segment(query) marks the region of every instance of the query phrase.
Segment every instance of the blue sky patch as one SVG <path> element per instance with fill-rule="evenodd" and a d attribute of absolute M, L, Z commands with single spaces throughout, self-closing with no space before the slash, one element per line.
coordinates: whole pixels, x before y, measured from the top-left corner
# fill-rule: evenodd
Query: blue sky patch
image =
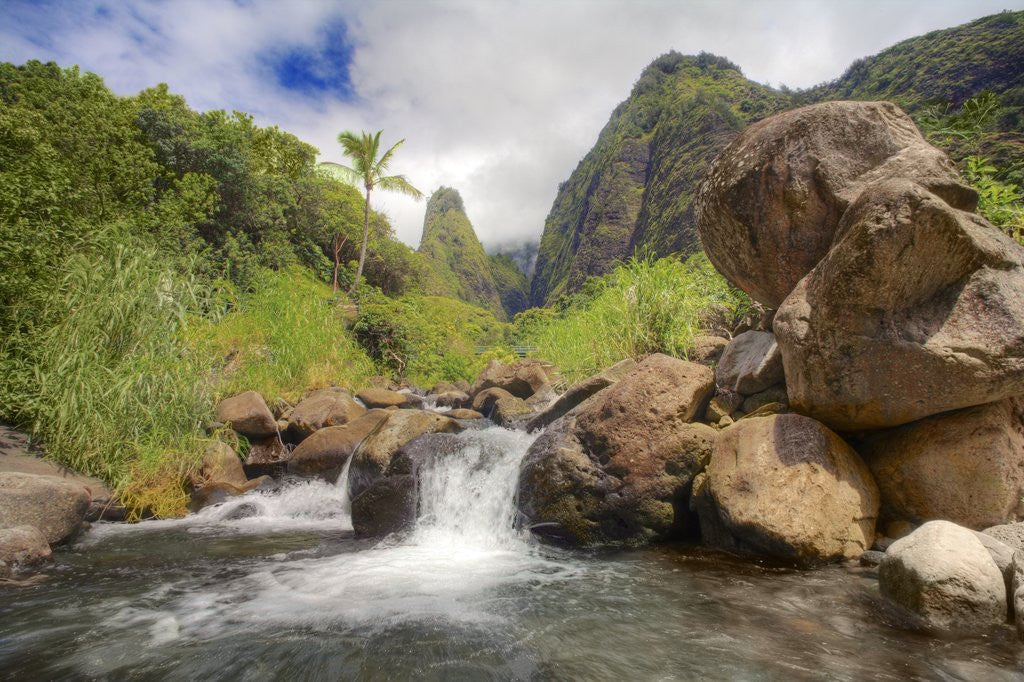
<path fill-rule="evenodd" d="M 285 89 L 318 99 L 327 96 L 347 100 L 355 99 L 355 95 L 349 72 L 354 50 L 347 38 L 347 30 L 344 22 L 338 21 L 324 27 L 317 35 L 313 45 L 292 45 L 276 49 L 263 55 L 262 60 L 272 72 L 278 84 Z"/>

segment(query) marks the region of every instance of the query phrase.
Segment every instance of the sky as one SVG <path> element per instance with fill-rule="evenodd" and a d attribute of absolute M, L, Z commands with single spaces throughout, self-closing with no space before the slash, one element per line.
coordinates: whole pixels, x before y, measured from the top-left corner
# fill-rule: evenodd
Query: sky
<path fill-rule="evenodd" d="M 1024 0 L 636 0 L 378 1 L 280 0 L 44 1 L 0 0 L 0 61 L 50 60 L 98 73 L 115 92 L 127 96 L 164 81 L 198 110 L 247 110 L 262 125 L 277 125 L 318 147 L 322 160 L 345 162 L 335 138 L 341 130 L 382 130 L 385 145 L 406 139 L 391 168 L 428 194 L 442 184 L 459 189 L 477 234 L 489 250 L 538 238 L 558 188 L 593 144 L 616 104 L 626 98 L 644 66 L 671 49 L 687 54 L 707 51 L 729 58 L 751 79 L 774 86 L 805 87 L 838 77 L 854 59 L 877 52 L 901 40 L 1007 9 L 1024 9 Z M 398 237 L 413 247 L 419 244 L 425 203 L 378 192 L 372 205 L 390 216 Z"/>

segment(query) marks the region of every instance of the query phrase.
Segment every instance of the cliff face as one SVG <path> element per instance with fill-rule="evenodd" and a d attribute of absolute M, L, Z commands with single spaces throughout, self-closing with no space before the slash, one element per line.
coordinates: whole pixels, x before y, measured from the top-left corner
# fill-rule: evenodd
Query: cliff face
<path fill-rule="evenodd" d="M 457 190 L 442 186 L 432 194 L 427 204 L 423 232 L 418 250 L 424 257 L 430 269 L 429 276 L 421 284 L 425 294 L 454 297 L 490 310 L 499 320 L 505 320 L 526 307 L 528 292 L 527 278 L 512 259 L 506 256 L 487 256 L 465 212 L 463 201 Z"/>
<path fill-rule="evenodd" d="M 587 277 L 608 272 L 617 261 L 641 251 L 660 256 L 698 249 L 692 205 L 696 188 L 709 163 L 748 123 L 800 105 L 836 99 L 890 99 L 917 116 L 939 101 L 956 106 L 985 90 L 998 94 L 1002 106 L 994 123 L 1001 134 L 982 151 L 1004 167 L 1024 162 L 1024 12 L 1005 12 L 961 26 L 910 39 L 854 64 L 838 79 L 803 92 L 778 91 L 745 79 L 736 66 L 715 55 L 683 56 L 674 52 L 661 56 L 644 70 L 628 98 L 616 108 L 593 148 L 561 186 L 546 220 L 530 295 L 531 305 L 544 305 L 579 288 Z M 948 150 L 955 159 L 976 152 L 953 145 Z"/>

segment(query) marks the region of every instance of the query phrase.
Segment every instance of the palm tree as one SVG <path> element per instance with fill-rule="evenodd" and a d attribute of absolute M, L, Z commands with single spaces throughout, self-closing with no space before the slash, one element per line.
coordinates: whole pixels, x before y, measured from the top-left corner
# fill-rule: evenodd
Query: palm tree
<path fill-rule="evenodd" d="M 423 193 L 411 185 L 403 175 L 385 175 L 389 164 L 396 150 L 405 142 L 403 138 L 378 157 L 382 130 L 372 134 L 365 131 L 358 135 L 350 130 L 339 134 L 338 141 L 347 157 L 352 160 L 352 167 L 325 161 L 319 165 L 339 179 L 357 186 L 362 185 L 365 189 L 364 226 L 357 271 L 352 287 L 354 291 L 363 273 L 368 240 L 370 213 L 370 197 L 372 189 L 379 188 L 383 190 L 399 192 L 418 200 L 423 197 Z"/>

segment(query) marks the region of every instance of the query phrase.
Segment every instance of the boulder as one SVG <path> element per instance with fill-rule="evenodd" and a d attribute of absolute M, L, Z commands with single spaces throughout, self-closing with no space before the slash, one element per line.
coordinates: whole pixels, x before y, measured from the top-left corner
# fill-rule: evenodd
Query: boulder
<path fill-rule="evenodd" d="M 714 161 L 703 179 L 695 201 L 698 234 L 710 260 L 728 280 L 770 308 L 777 308 L 798 283 L 828 253 L 842 215 L 867 185 L 880 179 L 909 176 L 959 209 L 974 210 L 978 194 L 961 183 L 957 170 L 944 153 L 924 141 L 911 118 L 890 102 L 825 102 L 781 113 L 748 126 Z"/>
<path fill-rule="evenodd" d="M 28 525 L 0 528 L 0 578 L 7 577 L 16 569 L 35 565 L 50 559 L 51 555 L 51 550 L 46 538 L 38 528 Z"/>
<path fill-rule="evenodd" d="M 343 426 L 333 426 L 320 429 L 300 444 L 292 453 L 287 465 L 288 473 L 308 477 L 316 476 L 333 483 L 342 470 L 346 462 L 370 434 L 374 433 L 393 413 L 380 409 L 371 409 Z"/>
<path fill-rule="evenodd" d="M 382 476 L 391 462 L 392 458 L 403 445 L 422 435 L 432 433 L 457 433 L 463 429 L 457 421 L 441 414 L 415 410 L 398 410 L 391 413 L 386 422 L 372 432 L 355 452 L 349 472 L 349 491 L 353 500 Z"/>
<path fill-rule="evenodd" d="M 888 180 L 869 186 L 844 214 L 832 250 L 799 284 L 778 310 L 773 327 L 783 356 L 790 403 L 796 409 L 841 430 L 875 429 L 896 426 L 938 413 L 991 402 L 1024 393 L 1024 247 L 976 215 L 958 210 L 919 184 L 906 180 Z"/>
<path fill-rule="evenodd" d="M 512 396 L 510 397 L 503 397 L 496 400 L 490 413 L 490 418 L 497 424 L 507 428 L 511 428 L 516 424 L 524 421 L 530 416 L 534 414 L 533 408 L 523 399 Z"/>
<path fill-rule="evenodd" d="M 984 529 L 981 532 L 995 538 L 1015 550 L 1024 550 L 1024 522 L 1015 522 L 1017 523 L 1002 524 Z"/>
<path fill-rule="evenodd" d="M 288 418 L 288 435 L 291 441 L 297 443 L 302 441 L 316 431 L 324 427 L 344 425 L 366 412 L 365 408 L 356 403 L 349 392 L 337 387 L 330 387 L 313 392 L 297 404 Z"/>
<path fill-rule="evenodd" d="M 1007 594 L 1003 576 L 993 559 L 975 533 L 948 521 L 930 521 L 911 534 L 894 542 L 888 549 L 879 567 L 879 584 L 882 594 L 917 616 L 926 628 L 970 631 L 1005 623 L 1007 612 Z"/>
<path fill-rule="evenodd" d="M 1024 642 L 1024 551 L 1015 550 L 1011 566 L 1011 586 L 1008 595 L 1009 605 L 1014 617 L 1018 639 Z"/>
<path fill-rule="evenodd" d="M 243 464 L 243 470 L 248 478 L 256 478 L 262 476 L 268 476 L 277 477 L 284 473 L 291 454 L 290 450 L 276 434 L 274 436 L 258 441 L 251 442 L 246 458 Z"/>
<path fill-rule="evenodd" d="M 533 418 L 527 425 L 527 431 L 535 431 L 541 429 L 563 416 L 575 407 L 600 391 L 612 385 L 635 369 L 636 363 L 633 359 L 627 358 L 596 374 L 572 386 L 549 406 Z"/>
<path fill-rule="evenodd" d="M 453 409 L 446 414 L 453 419 L 468 420 L 484 419 L 484 415 L 474 410 L 466 409 Z"/>
<path fill-rule="evenodd" d="M 692 347 L 687 354 L 687 358 L 691 361 L 708 366 L 712 366 L 716 365 L 730 340 L 720 336 L 708 335 L 698 335 L 694 337 Z"/>
<path fill-rule="evenodd" d="M 230 426 L 233 430 L 251 440 L 261 440 L 277 434 L 277 422 L 261 395 L 254 391 L 247 391 L 222 401 L 217 405 L 216 412 L 218 421 Z"/>
<path fill-rule="evenodd" d="M 496 360 L 492 360 L 476 380 L 470 392 L 474 397 L 482 391 L 491 388 L 501 388 L 515 396 L 524 399 L 531 397 L 542 386 L 557 380 L 557 373 L 551 365 L 534 359 L 521 359 L 510 365 L 506 365 Z"/>
<path fill-rule="evenodd" d="M 188 510 L 194 513 L 206 507 L 222 503 L 233 497 L 241 495 L 254 490 L 264 490 L 273 487 L 273 479 L 268 476 L 259 476 L 240 485 L 234 485 L 224 482 L 209 482 L 192 491 L 188 505 Z"/>
<path fill-rule="evenodd" d="M 216 441 L 207 448 L 200 470 L 200 480 L 204 483 L 226 483 L 236 486 L 242 486 L 248 481 L 243 468 L 242 462 L 233 449 L 228 445 L 222 442 Z"/>
<path fill-rule="evenodd" d="M 782 357 L 773 334 L 759 331 L 747 331 L 735 337 L 726 347 L 715 370 L 716 384 L 723 389 L 746 396 L 753 395 L 785 380 Z"/>
<path fill-rule="evenodd" d="M 1014 572 L 1013 559 L 1015 552 L 1013 548 L 993 537 L 981 532 L 973 531 L 992 559 L 1003 576 L 1008 597 L 1010 601 L 1008 605 L 1012 607 L 1012 583 Z"/>
<path fill-rule="evenodd" d="M 435 405 L 439 407 L 462 408 L 471 403 L 470 396 L 464 392 L 456 389 L 435 395 Z"/>
<path fill-rule="evenodd" d="M 706 425 L 690 423 L 700 411 L 715 386 L 710 368 L 662 355 L 652 355 L 640 362 L 631 373 L 589 399 L 549 426 L 531 446 L 521 467 L 519 482 L 519 505 L 527 526 L 535 535 L 549 542 L 580 546 L 610 545 L 633 546 L 682 536 L 695 530 L 686 505 L 691 480 L 709 458 L 716 432 Z"/>
<path fill-rule="evenodd" d="M 552 384 L 546 383 L 536 390 L 529 398 L 525 399 L 526 404 L 536 411 L 545 409 L 557 400 L 559 396 L 557 391 Z"/>
<path fill-rule="evenodd" d="M 931 417 L 897 428 L 871 434 L 863 439 L 859 449 L 872 471 L 880 489 L 883 519 L 904 520 L 916 523 L 934 519 L 943 519 L 978 530 L 991 526 L 1024 519 L 1022 504 L 1024 492 L 1024 399 L 1011 399 Z"/>
<path fill-rule="evenodd" d="M 409 401 L 408 394 L 379 388 L 368 388 L 357 393 L 357 397 L 369 408 L 387 408 L 392 406 L 399 407 L 405 406 Z"/>
<path fill-rule="evenodd" d="M 497 400 L 505 398 L 514 398 L 514 396 L 503 388 L 492 387 L 483 390 L 475 395 L 472 404 L 472 409 L 485 415 L 489 415 Z"/>
<path fill-rule="evenodd" d="M 777 403 L 783 406 L 788 406 L 788 395 L 784 384 L 780 384 L 746 397 L 738 407 L 745 413 L 751 413 L 756 411 L 766 405 Z"/>
<path fill-rule="evenodd" d="M 89 492 L 81 485 L 55 477 L 13 472 L 0 472 L 0 528 L 28 525 L 39 529 L 50 545 L 58 544 L 70 538 L 78 532 L 89 508 L 91 499 Z"/>
<path fill-rule="evenodd" d="M 787 414 L 739 421 L 720 432 L 704 479 L 694 484 L 694 508 L 699 513 L 702 536 L 706 543 L 732 550 L 767 556 L 807 566 L 840 559 L 855 558 L 872 546 L 879 503 L 878 491 L 869 470 L 847 443 L 819 422 L 801 415 Z"/>

